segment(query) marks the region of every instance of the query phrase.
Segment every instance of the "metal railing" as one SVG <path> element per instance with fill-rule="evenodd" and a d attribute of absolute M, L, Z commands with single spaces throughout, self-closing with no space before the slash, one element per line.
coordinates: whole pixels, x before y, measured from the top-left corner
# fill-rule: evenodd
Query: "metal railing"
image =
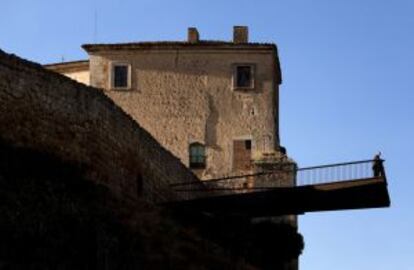
<path fill-rule="evenodd" d="M 365 160 L 350 162 L 333 164 L 301 168 L 297 170 L 296 177 L 296 185 L 300 186 L 331 183 L 345 181 L 364 179 L 382 176 L 385 178 L 385 172 L 383 165 L 384 160 L 380 159 L 376 159 L 372 160 Z"/>
<path fill-rule="evenodd" d="M 202 181 L 205 186 L 204 189 L 194 188 L 201 182 L 180 183 L 170 184 L 177 191 L 230 191 L 245 190 L 253 191 L 276 188 L 284 186 L 302 186 L 340 182 L 342 181 L 361 180 L 376 177 L 383 177 L 386 182 L 385 171 L 383 165 L 384 160 L 380 159 L 364 160 L 301 168 L 295 169 L 293 165 L 289 167 L 283 166 L 275 170 L 239 175 L 229 176 L 204 180 Z M 290 175 L 291 179 L 286 180 L 286 175 Z M 257 183 L 266 183 L 262 184 L 257 185 Z M 286 182 L 283 185 L 282 181 Z"/>

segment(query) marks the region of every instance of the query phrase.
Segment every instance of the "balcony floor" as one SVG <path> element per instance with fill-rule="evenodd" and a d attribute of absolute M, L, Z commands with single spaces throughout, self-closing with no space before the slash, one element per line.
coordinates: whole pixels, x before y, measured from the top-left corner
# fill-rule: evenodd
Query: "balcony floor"
<path fill-rule="evenodd" d="M 345 181 L 311 185 L 268 189 L 269 190 L 208 197 L 192 200 L 168 203 L 169 206 L 178 211 L 203 212 L 220 215 L 240 215 L 254 217 L 276 216 L 290 214 L 303 214 L 307 212 L 326 211 L 388 207 L 390 206 L 390 200 L 387 187 L 387 183 L 383 177 L 375 177 Z"/>

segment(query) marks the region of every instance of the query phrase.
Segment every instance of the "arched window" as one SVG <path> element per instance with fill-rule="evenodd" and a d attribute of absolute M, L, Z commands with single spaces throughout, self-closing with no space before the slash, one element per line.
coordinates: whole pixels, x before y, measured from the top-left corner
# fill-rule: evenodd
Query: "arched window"
<path fill-rule="evenodd" d="M 206 165 L 205 146 L 200 143 L 192 143 L 189 148 L 189 152 L 190 168 L 195 169 L 201 169 L 206 167 Z"/>

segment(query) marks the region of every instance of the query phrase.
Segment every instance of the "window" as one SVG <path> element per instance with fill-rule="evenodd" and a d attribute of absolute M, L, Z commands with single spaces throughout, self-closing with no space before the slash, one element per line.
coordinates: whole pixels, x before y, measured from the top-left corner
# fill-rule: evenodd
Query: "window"
<path fill-rule="evenodd" d="M 116 64 L 112 64 L 111 75 L 111 88 L 116 89 L 130 89 L 131 85 L 131 67 L 129 64 L 123 63 L 114 63 Z"/>
<path fill-rule="evenodd" d="M 233 81 L 233 88 L 236 89 L 250 89 L 254 88 L 254 65 L 250 64 L 236 64 L 234 68 Z"/>
<path fill-rule="evenodd" d="M 199 143 L 192 143 L 190 146 L 189 150 L 190 168 L 195 169 L 202 169 L 206 167 L 206 161 L 205 150 L 205 146 Z"/>
<path fill-rule="evenodd" d="M 243 141 L 245 142 L 245 149 L 247 150 L 251 150 L 251 140 L 247 140 Z"/>

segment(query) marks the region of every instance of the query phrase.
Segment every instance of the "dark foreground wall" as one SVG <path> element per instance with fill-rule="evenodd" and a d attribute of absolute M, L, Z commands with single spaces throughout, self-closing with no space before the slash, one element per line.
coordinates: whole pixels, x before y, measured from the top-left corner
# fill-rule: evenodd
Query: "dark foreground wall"
<path fill-rule="evenodd" d="M 199 237 L 193 230 L 178 224 L 165 213 L 160 211 L 139 198 L 134 204 L 118 200 L 108 188 L 83 178 L 84 170 L 78 164 L 65 162 L 52 155 L 25 148 L 11 146 L 0 141 L 0 270 L 68 270 L 77 269 L 81 270 L 102 269 L 106 270 L 165 269 L 253 269 L 236 258 L 230 256 L 221 248 Z"/>
<path fill-rule="evenodd" d="M 0 269 L 233 269 L 254 269 L 238 258 L 242 257 L 262 269 L 285 269 L 285 262 L 297 257 L 303 247 L 302 239 L 293 228 L 276 227 L 272 224 L 253 225 L 248 221 L 229 218 L 205 220 L 206 216 L 175 214 L 172 219 L 169 212 L 157 210 L 149 203 L 188 197 L 185 193 L 176 194 L 170 191 L 169 183 L 198 180 L 179 160 L 161 146 L 144 130 L 99 90 L 75 82 L 65 77 L 43 69 L 40 65 L 28 62 L 0 51 Z"/>
<path fill-rule="evenodd" d="M 0 51 L 0 269 L 55 269 L 59 270 L 84 269 L 252 269 L 237 258 L 229 257 L 224 249 L 200 237 L 193 228 L 180 225 L 166 212 L 154 207 L 153 203 L 181 197 L 169 190 L 169 183 L 198 180 L 179 160 L 161 146 L 144 130 L 99 90 L 82 85 L 62 76 L 46 70 L 39 66 Z"/>
<path fill-rule="evenodd" d="M 143 129 L 128 115 L 113 103 L 101 90 L 85 86 L 53 72 L 46 70 L 41 66 L 7 54 L 0 50 L 0 138 L 10 144 L 52 154 L 65 161 L 81 164 L 84 169 L 84 178 L 103 184 L 120 197 L 133 199 L 142 194 L 151 201 L 163 201 L 167 199 L 176 199 L 177 194 L 170 192 L 169 183 L 198 180 L 181 162 L 165 149 L 147 132 Z M 181 192 L 179 196 L 187 196 Z"/>

